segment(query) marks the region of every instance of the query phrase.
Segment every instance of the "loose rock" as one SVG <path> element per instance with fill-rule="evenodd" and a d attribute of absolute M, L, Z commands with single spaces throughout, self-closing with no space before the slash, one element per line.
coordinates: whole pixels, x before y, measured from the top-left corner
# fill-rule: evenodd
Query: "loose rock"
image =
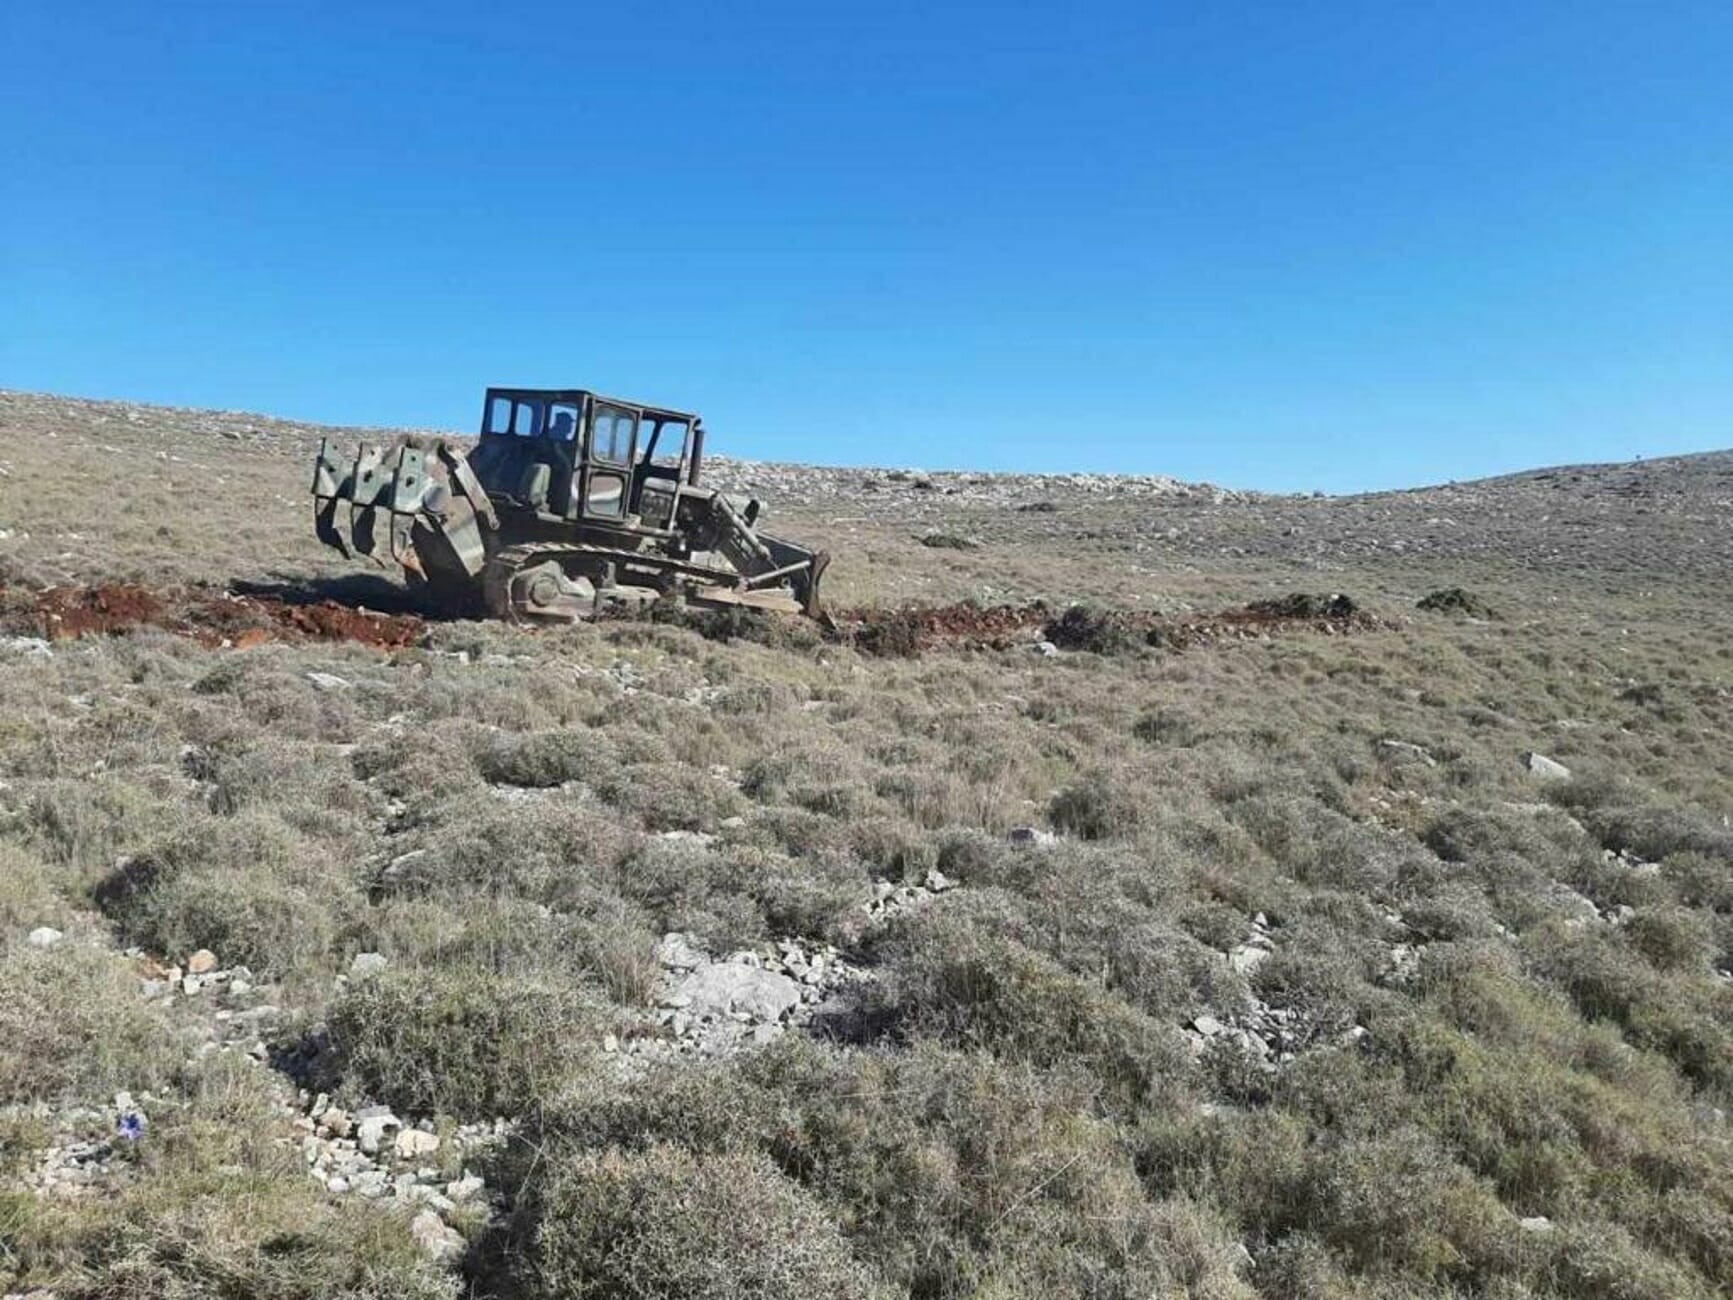
<path fill-rule="evenodd" d="M 1567 766 L 1545 755 L 1532 751 L 1525 754 L 1523 762 L 1530 774 L 1545 780 L 1567 780 L 1573 775 Z"/>
<path fill-rule="evenodd" d="M 427 1209 L 417 1214 L 410 1224 L 411 1235 L 429 1258 L 437 1262 L 446 1262 L 462 1254 L 464 1247 L 463 1237 L 443 1221 L 433 1209 Z"/>
<path fill-rule="evenodd" d="M 397 1134 L 394 1144 L 395 1153 L 400 1160 L 412 1160 L 435 1153 L 440 1148 L 440 1139 L 435 1134 L 412 1128 L 404 1128 Z"/>
<path fill-rule="evenodd" d="M 388 967 L 389 961 L 384 955 L 374 952 L 363 952 L 356 955 L 350 963 L 350 974 L 352 978 L 362 979 L 378 973 Z"/>

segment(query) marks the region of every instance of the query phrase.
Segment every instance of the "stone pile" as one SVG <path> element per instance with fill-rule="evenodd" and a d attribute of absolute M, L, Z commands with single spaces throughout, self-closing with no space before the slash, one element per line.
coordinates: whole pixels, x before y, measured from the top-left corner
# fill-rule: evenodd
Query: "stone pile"
<path fill-rule="evenodd" d="M 711 1058 L 727 1056 L 747 1046 L 761 1046 L 774 1041 L 788 1030 L 810 1024 L 819 1005 L 844 986 L 861 977 L 861 972 L 845 961 L 834 946 L 787 940 L 713 959 L 693 936 L 671 931 L 662 940 L 657 953 L 663 969 L 654 993 L 655 1011 L 646 1014 L 643 1034 L 628 1037 L 624 1048 L 631 1057 L 648 1058 L 690 1055 Z"/>
<path fill-rule="evenodd" d="M 54 1126 L 53 1138 L 41 1150 L 34 1166 L 21 1172 L 20 1181 L 25 1188 L 46 1196 L 62 1197 L 79 1195 L 113 1178 L 124 1144 L 116 1132 L 121 1113 L 92 1107 L 70 1107 L 56 1111 L 41 1103 L 33 1106 L 6 1108 L 5 1119 L 28 1119 Z M 132 1099 L 122 1093 L 117 1101 L 124 1100 L 131 1111 Z"/>
<path fill-rule="evenodd" d="M 200 1057 L 224 1048 L 241 1050 L 261 1063 L 270 1057 L 266 1038 L 284 1013 L 276 1004 L 262 1000 L 252 972 L 244 965 L 222 968 L 215 955 L 205 949 L 191 954 L 183 964 L 162 964 L 135 947 L 125 953 L 138 970 L 141 996 L 168 1006 L 181 1005 L 205 1021 L 206 1035 L 195 1050 Z"/>
<path fill-rule="evenodd" d="M 864 496 L 892 498 L 905 510 L 916 515 L 941 508 L 948 499 L 1009 506 L 1045 502 L 1052 497 L 1068 497 L 1187 500 L 1214 503 L 1256 500 L 1261 494 L 1227 490 L 1208 483 L 1191 483 L 1159 474 L 1000 473 L 835 467 L 737 460 L 729 457 L 705 456 L 705 481 L 732 494 L 769 500 L 832 501 L 858 506 Z"/>
<path fill-rule="evenodd" d="M 1267 917 L 1260 911 L 1253 919 L 1251 936 L 1243 943 L 1238 945 L 1227 953 L 1227 959 L 1231 968 L 1239 974 L 1250 976 L 1274 951 L 1274 943 L 1270 935 Z"/>
<path fill-rule="evenodd" d="M 686 1056 L 721 1058 L 746 1048 L 769 1044 L 791 1030 L 805 1029 L 850 986 L 870 982 L 874 972 L 849 962 L 835 946 L 787 939 L 714 958 L 696 936 L 672 931 L 662 938 L 657 955 L 663 969 L 653 994 L 654 1010 L 644 1014 L 623 1045 L 611 1035 L 604 1048 L 640 1060 Z M 863 909 L 868 927 L 879 925 L 956 887 L 955 883 L 934 868 L 919 886 L 877 881 Z"/>
<path fill-rule="evenodd" d="M 295 1122 L 302 1156 L 312 1178 L 330 1193 L 379 1200 L 391 1199 L 424 1212 L 430 1210 L 442 1223 L 465 1206 L 487 1206 L 485 1181 L 470 1169 L 469 1162 L 506 1139 L 511 1129 L 505 1120 L 461 1125 L 441 1135 L 429 1118 L 407 1123 L 385 1106 L 369 1105 L 350 1113 L 322 1093 L 315 1096 Z"/>
<path fill-rule="evenodd" d="M 1333 1033 L 1296 1009 L 1275 1007 L 1249 989 L 1241 1006 L 1220 1015 L 1206 1012 L 1192 1018 L 1182 1029 L 1193 1056 L 1200 1056 L 1212 1048 L 1235 1048 L 1262 1069 L 1272 1071 L 1293 1061 L 1303 1050 L 1329 1042 L 1352 1044 L 1367 1036 L 1363 1026 L 1354 1025 L 1344 1033 Z M 1247 977 L 1272 954 L 1275 947 L 1265 913 L 1255 915 L 1250 938 L 1223 954 L 1231 969 Z"/>

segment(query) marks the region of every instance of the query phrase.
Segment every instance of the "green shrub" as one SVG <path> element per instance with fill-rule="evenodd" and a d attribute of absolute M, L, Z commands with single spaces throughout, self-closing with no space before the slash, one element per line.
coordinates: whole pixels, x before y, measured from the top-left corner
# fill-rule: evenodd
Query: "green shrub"
<path fill-rule="evenodd" d="M 1048 819 L 1056 829 L 1086 840 L 1097 840 L 1126 835 L 1134 831 L 1143 819 L 1142 803 L 1123 777 L 1098 770 L 1089 774 L 1061 790 L 1049 803 Z"/>
<path fill-rule="evenodd" d="M 120 1088 L 144 1090 L 160 1085 L 179 1064 L 185 1044 L 153 1005 L 141 999 L 138 974 L 122 958 L 68 939 L 49 951 L 16 944 L 0 950 L 0 1104 L 45 1100 L 101 1100 Z"/>
<path fill-rule="evenodd" d="M 1355 1138 L 1313 1156 L 1308 1193 L 1307 1225 L 1352 1261 L 1357 1270 L 1435 1282 L 1465 1280 L 1508 1269 L 1517 1256 L 1517 1226 L 1495 1197 L 1424 1133 L 1408 1127 L 1384 1135 Z"/>
<path fill-rule="evenodd" d="M 308 972 L 330 951 L 338 914 L 359 903 L 360 895 L 347 875 L 274 815 L 249 811 L 232 818 L 204 819 L 117 867 L 93 891 L 98 904 L 128 941 L 171 959 L 208 947 L 227 964 L 242 964 L 277 975 Z"/>
<path fill-rule="evenodd" d="M 959 1046 L 987 1048 L 1004 1058 L 1046 1067 L 1071 1063 L 1089 1070 L 1105 1090 L 1131 1102 L 1174 1088 L 1190 1071 L 1177 1032 L 1159 1025 L 1093 981 L 1073 974 L 1013 939 L 994 935 L 968 923 L 935 915 L 917 917 L 887 941 L 884 952 L 890 959 L 887 1010 L 909 1030 L 931 1033 Z"/>
<path fill-rule="evenodd" d="M 351 984 L 330 1008 L 328 1032 L 336 1063 L 353 1093 L 417 1114 L 442 1113 L 468 1118 L 515 1114 L 553 1097 L 588 1065 L 592 1051 L 599 1045 L 607 1020 L 597 1004 L 578 992 L 546 981 L 494 975 L 475 968 L 446 967 L 429 969 L 391 969 Z"/>
<path fill-rule="evenodd" d="M 619 761 L 612 742 L 605 732 L 589 728 L 498 735 L 480 755 L 476 766 L 486 782 L 529 788 L 551 788 L 571 782 L 592 783 L 615 779 Z"/>
<path fill-rule="evenodd" d="M 599 894 L 607 894 L 620 863 L 632 853 L 640 837 L 623 819 L 590 802 L 564 797 L 509 803 L 486 793 L 477 799 L 448 803 L 443 810 L 449 821 L 422 835 L 400 837 L 393 861 L 380 872 L 376 885 L 382 893 L 460 900 L 478 893 L 521 898 L 581 914 Z"/>
<path fill-rule="evenodd" d="M 402 1215 L 359 1201 L 337 1202 L 309 1179 L 269 1074 L 235 1053 L 216 1053 L 193 1071 L 179 1104 L 150 1106 L 151 1126 L 130 1160 L 99 1196 L 47 1197 L 25 1192 L 14 1204 L 0 1192 L 0 1285 L 77 1300 L 166 1297 L 176 1300 L 328 1300 L 453 1300 L 453 1280 L 444 1267 L 429 1262 L 408 1232 Z"/>
<path fill-rule="evenodd" d="M 1697 853 L 1719 860 L 1725 868 L 1733 863 L 1733 831 L 1692 810 L 1654 807 L 1604 806 L 1581 810 L 1580 815 L 1599 840 L 1609 849 L 1633 854 L 1647 861 L 1660 861 L 1675 853 Z"/>
<path fill-rule="evenodd" d="M 1645 1248 L 1617 1223 L 1592 1222 L 1567 1226 L 1550 1244 L 1549 1273 L 1560 1293 L 1576 1300 L 1704 1300 L 1713 1293 L 1679 1263 Z"/>
<path fill-rule="evenodd" d="M 597 983 L 617 1002 L 641 1006 L 662 970 L 655 956 L 657 931 L 645 911 L 614 895 L 598 892 L 580 915 L 554 911 L 544 905 L 512 896 L 477 895 L 456 908 L 436 899 L 390 897 L 365 914 L 365 923 L 352 938 L 351 949 L 378 951 L 409 966 L 484 968 L 497 975 Z"/>
<path fill-rule="evenodd" d="M 1133 724 L 1133 736 L 1152 744 L 1182 748 L 1190 748 L 1200 743 L 1205 733 L 1197 719 L 1185 712 L 1164 708 L 1145 713 Z"/>
<path fill-rule="evenodd" d="M 71 867 L 80 877 L 110 869 L 119 855 L 139 849 L 174 820 L 177 811 L 138 785 L 110 779 L 88 780 L 59 779 L 38 784 L 29 796 L 20 827 L 25 842 L 50 864 Z"/>
<path fill-rule="evenodd" d="M 0 949 L 39 926 L 49 925 L 64 931 L 74 922 L 68 901 L 55 889 L 52 876 L 47 866 L 31 854 L 0 841 Z"/>
<path fill-rule="evenodd" d="M 674 1147 L 653 1146 L 639 1152 L 612 1151 L 569 1158 L 548 1174 L 538 1201 L 539 1218 L 529 1247 L 532 1294 L 555 1300 L 777 1300 L 806 1294 L 863 1300 L 880 1293 L 822 1206 L 763 1157 L 739 1153 L 696 1155 Z"/>
<path fill-rule="evenodd" d="M 1709 920 L 1700 913 L 1681 906 L 1652 906 L 1636 908 L 1623 929 L 1631 945 L 1653 965 L 1664 971 L 1702 970 L 1714 951 L 1713 933 Z"/>
<path fill-rule="evenodd" d="M 595 789 L 609 805 L 632 816 L 650 830 L 714 830 L 720 821 L 743 812 L 746 806 L 738 790 L 700 770 L 665 762 L 630 764 L 591 778 Z"/>

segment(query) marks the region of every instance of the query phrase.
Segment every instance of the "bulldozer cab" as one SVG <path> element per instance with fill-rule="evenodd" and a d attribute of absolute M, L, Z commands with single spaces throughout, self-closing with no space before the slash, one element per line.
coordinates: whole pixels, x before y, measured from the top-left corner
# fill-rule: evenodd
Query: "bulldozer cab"
<path fill-rule="evenodd" d="M 549 517 L 635 531 L 665 532 L 673 527 L 679 487 L 696 484 L 700 465 L 703 431 L 696 415 L 605 397 L 583 390 L 488 389 L 479 441 L 469 460 L 481 485 L 496 504 Z"/>

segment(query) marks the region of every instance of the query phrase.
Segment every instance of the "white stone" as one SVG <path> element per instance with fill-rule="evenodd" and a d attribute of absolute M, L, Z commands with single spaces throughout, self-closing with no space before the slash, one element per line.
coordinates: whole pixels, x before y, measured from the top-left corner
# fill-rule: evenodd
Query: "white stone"
<path fill-rule="evenodd" d="M 481 1192 L 485 1184 L 480 1176 L 466 1173 L 464 1177 L 446 1184 L 445 1194 L 452 1202 L 461 1203 L 470 1200 Z"/>
<path fill-rule="evenodd" d="M 694 1015 L 725 1017 L 734 1012 L 743 1012 L 753 1021 L 776 1022 L 800 1003 L 800 986 L 786 975 L 742 964 L 718 963 L 695 970 L 681 981 L 678 992 Z"/>
<path fill-rule="evenodd" d="M 24 636 L 0 637 L 0 648 L 24 657 L 45 658 L 53 656 L 51 645 L 46 639 Z"/>
<path fill-rule="evenodd" d="M 401 1127 L 401 1123 L 393 1114 L 387 1113 L 370 1115 L 360 1119 L 357 1125 L 356 1135 L 358 1144 L 361 1150 L 370 1155 L 378 1153 L 387 1132 Z"/>
<path fill-rule="evenodd" d="M 396 1135 L 394 1146 L 395 1153 L 399 1159 L 407 1161 L 435 1153 L 439 1149 L 440 1141 L 438 1135 L 411 1128 L 404 1128 Z"/>
<path fill-rule="evenodd" d="M 347 689 L 352 685 L 348 680 L 333 674 L 317 671 L 309 671 L 305 675 L 307 681 L 320 691 L 327 692 Z"/>
<path fill-rule="evenodd" d="M 1565 780 L 1571 778 L 1571 770 L 1562 763 L 1538 752 L 1530 752 L 1524 755 L 1524 763 L 1530 774 L 1545 780 Z"/>
<path fill-rule="evenodd" d="M 411 1235 L 429 1258 L 437 1262 L 445 1262 L 461 1254 L 464 1249 L 464 1240 L 456 1231 L 445 1224 L 434 1210 L 426 1209 L 415 1216 L 410 1225 Z"/>
<path fill-rule="evenodd" d="M 1233 950 L 1228 957 L 1230 965 L 1236 972 L 1249 975 L 1257 969 L 1271 954 L 1267 949 L 1244 945 Z"/>
<path fill-rule="evenodd" d="M 384 955 L 374 952 L 363 952 L 357 954 L 350 963 L 350 974 L 352 978 L 363 979 L 378 973 L 388 967 L 390 961 Z"/>
<path fill-rule="evenodd" d="M 1429 767 L 1436 767 L 1436 761 L 1429 751 L 1417 744 L 1390 738 L 1378 740 L 1377 746 L 1380 750 L 1388 754 L 1420 762 Z"/>
<path fill-rule="evenodd" d="M 27 937 L 27 943 L 33 947 L 46 950 L 55 947 L 64 940 L 64 935 L 60 930 L 46 926 L 42 926 L 30 931 Z"/>
<path fill-rule="evenodd" d="M 705 964 L 708 959 L 703 952 L 691 944 L 685 935 L 678 932 L 671 932 L 664 935 L 658 946 L 657 959 L 666 967 L 679 970 L 691 970 Z"/>

